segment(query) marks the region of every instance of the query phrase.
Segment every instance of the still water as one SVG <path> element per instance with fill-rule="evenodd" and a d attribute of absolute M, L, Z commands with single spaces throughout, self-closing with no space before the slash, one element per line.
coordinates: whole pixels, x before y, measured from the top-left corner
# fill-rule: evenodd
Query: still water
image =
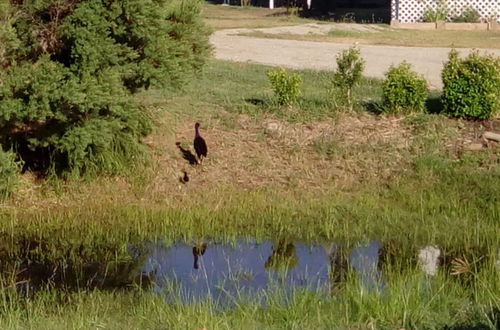
<path fill-rule="evenodd" d="M 179 243 L 168 246 L 157 244 L 149 244 L 145 250 L 148 254 L 140 270 L 141 276 L 152 281 L 152 290 L 163 295 L 168 299 L 180 300 L 187 302 L 208 298 L 227 303 L 242 294 L 246 297 L 257 297 L 276 289 L 289 294 L 296 289 L 305 288 L 317 292 L 329 293 L 346 280 L 349 269 L 353 269 L 359 278 L 360 283 L 369 290 L 382 286 L 381 275 L 378 265 L 380 245 L 376 240 L 345 251 L 334 244 L 311 245 L 283 240 L 277 242 L 244 240 L 231 244 L 222 244 L 214 242 L 203 242 L 191 245 Z M 130 251 L 138 257 L 138 253 L 132 246 Z"/>
<path fill-rule="evenodd" d="M 79 245 L 63 248 L 49 248 L 36 241 L 27 240 L 14 242 L 10 250 L 6 244 L 0 245 L 0 277 L 4 286 L 17 287 L 22 296 L 28 296 L 40 289 L 51 288 L 68 290 L 129 288 L 139 286 L 163 296 L 168 301 L 189 302 L 208 299 L 226 305 L 242 299 L 259 299 L 279 293 L 288 298 L 295 290 L 308 290 L 327 295 L 334 295 L 340 291 L 347 281 L 357 281 L 365 290 L 386 290 L 383 270 L 387 264 L 408 267 L 418 266 L 427 277 L 433 277 L 442 266 L 446 273 L 463 273 L 472 266 L 478 269 L 488 259 L 482 250 L 472 251 L 468 259 L 477 261 L 469 264 L 462 250 L 448 252 L 432 245 L 404 252 L 399 245 L 387 243 L 383 245 L 374 240 L 352 246 L 333 243 L 311 244 L 285 239 L 259 241 L 249 238 L 229 243 L 201 239 L 191 244 L 181 242 L 169 244 L 156 241 L 152 242 L 91 246 Z"/>

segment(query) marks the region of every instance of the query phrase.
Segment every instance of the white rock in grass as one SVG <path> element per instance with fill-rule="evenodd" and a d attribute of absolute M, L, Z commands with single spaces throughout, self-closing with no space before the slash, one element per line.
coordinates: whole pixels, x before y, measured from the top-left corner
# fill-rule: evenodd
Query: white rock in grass
<path fill-rule="evenodd" d="M 278 123 L 274 122 L 271 122 L 267 124 L 265 129 L 266 133 L 271 134 L 273 134 L 279 131 L 280 127 Z"/>
<path fill-rule="evenodd" d="M 439 257 L 441 253 L 440 249 L 434 246 L 428 246 L 421 249 L 418 255 L 419 261 L 423 271 L 428 275 L 432 276 L 436 275 L 438 267 L 438 263 Z"/>

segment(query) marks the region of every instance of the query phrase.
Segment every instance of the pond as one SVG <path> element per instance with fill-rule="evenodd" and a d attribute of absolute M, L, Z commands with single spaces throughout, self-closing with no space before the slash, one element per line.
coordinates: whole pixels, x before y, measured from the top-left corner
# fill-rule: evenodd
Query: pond
<path fill-rule="evenodd" d="M 35 292 L 40 288 L 62 288 L 66 290 L 76 290 L 88 288 L 107 289 L 128 289 L 139 286 L 162 296 L 168 301 L 180 301 L 186 303 L 208 299 L 226 306 L 241 298 L 263 299 L 270 293 L 283 293 L 285 298 L 297 290 L 306 290 L 325 295 L 334 295 L 341 290 L 347 281 L 355 281 L 366 290 L 385 290 L 388 285 L 384 266 L 416 269 L 429 277 L 435 276 L 441 267 L 449 274 L 460 273 L 455 278 L 461 279 L 464 285 L 470 285 L 479 269 L 489 257 L 494 257 L 496 269 L 500 268 L 498 253 L 492 255 L 482 250 L 461 249 L 447 250 L 432 245 L 406 250 L 393 242 L 384 244 L 375 240 L 348 246 L 336 243 L 311 244 L 287 239 L 259 240 L 244 238 L 231 243 L 201 239 L 191 244 L 183 242 L 168 244 L 161 241 L 136 243 L 99 244 L 91 246 L 77 245 L 47 247 L 38 242 L 20 240 L 11 244 L 11 248 L 0 249 L 0 276 L 5 286 L 16 286 L 23 297 Z M 465 251 L 471 255 L 465 256 Z"/>
<path fill-rule="evenodd" d="M 283 240 L 277 242 L 244 240 L 231 244 L 208 243 L 204 242 L 193 245 L 179 243 L 167 247 L 156 244 L 149 245 L 150 252 L 141 270 L 141 274 L 151 280 L 154 291 L 164 295 L 169 299 L 181 299 L 185 302 L 209 298 L 215 301 L 228 302 L 241 295 L 255 297 L 264 296 L 266 292 L 277 289 L 289 293 L 298 288 L 304 288 L 318 292 L 330 292 L 344 281 L 349 271 L 348 264 L 354 269 L 363 285 L 371 289 L 381 285 L 381 276 L 378 264 L 380 243 L 373 241 L 352 249 L 347 254 L 334 244 L 313 245 Z"/>

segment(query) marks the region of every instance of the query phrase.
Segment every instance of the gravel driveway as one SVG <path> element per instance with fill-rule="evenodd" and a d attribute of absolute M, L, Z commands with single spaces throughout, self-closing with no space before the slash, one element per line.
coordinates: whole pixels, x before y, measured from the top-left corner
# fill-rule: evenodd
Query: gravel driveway
<path fill-rule="evenodd" d="M 216 31 L 211 37 L 211 41 L 215 48 L 215 58 L 239 62 L 249 62 L 300 69 L 323 69 L 332 70 L 336 68 L 335 57 L 338 52 L 353 45 L 348 44 L 325 42 L 316 42 L 248 37 L 236 35 L 240 32 L 261 31 L 267 33 L 286 33 L 297 34 L 297 30 L 301 33 L 324 33 L 324 26 L 317 28 L 314 23 L 300 26 L 259 29 L 237 29 Z M 397 64 L 405 60 L 412 64 L 413 69 L 422 74 L 429 82 L 431 89 L 440 89 L 442 85 L 440 76 L 443 65 L 451 48 L 436 48 L 391 46 L 377 45 L 357 45 L 361 51 L 362 55 L 366 62 L 365 76 L 381 78 L 392 64 Z M 500 56 L 500 50 L 495 49 L 482 50 Z M 459 49 L 459 53 L 466 54 L 472 49 Z"/>

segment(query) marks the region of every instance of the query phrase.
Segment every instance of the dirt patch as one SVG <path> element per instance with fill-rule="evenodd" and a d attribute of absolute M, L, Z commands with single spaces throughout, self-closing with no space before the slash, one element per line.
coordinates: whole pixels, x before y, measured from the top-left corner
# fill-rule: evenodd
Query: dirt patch
<path fill-rule="evenodd" d="M 157 174 L 148 190 L 154 195 L 185 195 L 194 190 L 225 185 L 233 185 L 245 189 L 278 186 L 285 189 L 305 187 L 309 190 L 323 190 L 327 186 L 347 187 L 361 180 L 380 175 L 382 168 L 387 168 L 387 162 L 397 163 L 402 160 L 401 151 L 410 145 L 409 133 L 399 119 L 381 118 L 373 115 L 353 116 L 343 116 L 335 122 L 329 120 L 307 124 L 293 124 L 272 118 L 256 123 L 243 115 L 238 118 L 238 128 L 230 131 L 215 127 L 209 129 L 202 127 L 201 133 L 207 142 L 209 150 L 208 157 L 202 165 L 189 165 L 174 143 L 178 141 L 186 148 L 192 148 L 193 132 L 192 122 L 185 122 L 178 127 L 174 135 L 165 141 L 165 153 L 160 156 Z M 339 150 L 332 155 L 327 155 L 317 151 L 316 144 L 323 143 L 334 143 Z M 187 171 L 190 179 L 185 185 L 179 181 L 183 170 Z M 271 122 L 277 129 L 271 132 L 266 129 Z M 389 171 L 398 166 L 389 166 Z M 387 157 L 381 157 L 384 152 Z"/>
<path fill-rule="evenodd" d="M 500 134 L 500 118 L 496 118 L 491 120 L 465 121 L 460 121 L 459 128 L 460 132 L 457 138 L 447 143 L 448 147 L 453 149 L 456 156 L 460 158 L 464 153 L 472 151 L 475 152 L 485 150 L 490 150 L 494 153 L 500 151 L 500 142 L 489 140 L 484 137 L 485 132 L 491 132 Z M 499 161 L 498 157 L 496 157 L 496 161 Z"/>
<path fill-rule="evenodd" d="M 330 31 L 363 32 L 376 33 L 389 30 L 386 27 L 370 24 L 350 24 L 346 23 L 324 24 L 311 23 L 307 24 L 264 28 L 248 28 L 234 29 L 229 31 L 230 35 L 246 34 L 252 32 L 259 32 L 265 34 L 269 34 L 278 35 L 282 34 L 297 35 L 327 35 Z"/>
<path fill-rule="evenodd" d="M 208 158 L 200 165 L 190 165 L 183 157 L 176 142 L 193 153 L 194 121 L 182 121 L 171 131 L 160 129 L 146 139 L 154 158 L 152 167 L 146 170 L 144 182 L 137 185 L 120 177 L 105 177 L 96 182 L 66 187 L 63 192 L 46 185 L 28 174 L 23 177 L 25 183 L 13 201 L 13 205 L 22 205 L 24 209 L 45 209 L 75 206 L 92 200 L 93 196 L 101 196 L 95 203 L 112 202 L 124 203 L 128 201 L 135 203 L 140 200 L 165 204 L 192 200 L 196 196 L 233 186 L 243 191 L 271 187 L 290 194 L 300 194 L 304 191 L 320 194 L 330 191 L 357 189 L 360 185 L 369 183 L 380 184 L 386 183 L 410 166 L 417 136 L 424 137 L 433 132 L 437 134 L 436 143 L 457 153 L 457 158 L 467 151 L 467 146 L 478 141 L 484 144 L 483 150 L 500 150 L 500 143 L 484 141 L 481 137 L 485 130 L 500 132 L 500 121 L 468 122 L 442 118 L 436 122 L 420 124 L 425 131 L 416 132 L 406 117 L 393 117 L 368 114 L 344 114 L 337 118 L 306 124 L 294 124 L 271 117 L 258 121 L 245 115 L 239 115 L 232 130 L 225 129 L 216 122 L 202 123 L 201 132 L 208 145 Z M 181 183 L 184 169 L 190 178 L 187 183 Z M 443 129 L 451 130 L 452 134 L 444 133 Z"/>

